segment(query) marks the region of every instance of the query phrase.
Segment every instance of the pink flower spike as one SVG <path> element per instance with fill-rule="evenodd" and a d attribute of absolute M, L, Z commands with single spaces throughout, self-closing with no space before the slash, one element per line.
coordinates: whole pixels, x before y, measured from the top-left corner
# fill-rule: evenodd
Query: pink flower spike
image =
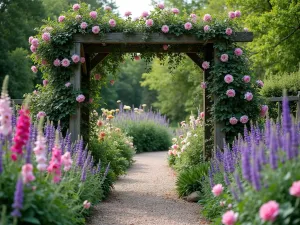
<path fill-rule="evenodd" d="M 203 18 L 204 21 L 209 22 L 213 19 L 212 18 L 210 14 L 205 14 Z"/>
<path fill-rule="evenodd" d="M 94 34 L 98 34 L 100 31 L 100 27 L 98 26 L 94 26 L 92 27 L 92 31 Z"/>
<path fill-rule="evenodd" d="M 42 39 L 46 42 L 50 41 L 51 37 L 50 33 L 46 32 L 42 34 Z"/>
<path fill-rule="evenodd" d="M 71 85 L 70 81 L 69 83 L 68 81 L 65 85 L 65 87 L 70 87 Z"/>
<path fill-rule="evenodd" d="M 226 35 L 230 36 L 232 33 L 233 32 L 231 28 L 227 28 L 225 32 L 226 34 Z"/>
<path fill-rule="evenodd" d="M 84 209 L 89 209 L 91 205 L 91 203 L 86 200 L 83 202 L 83 205 Z"/>
<path fill-rule="evenodd" d="M 61 63 L 59 59 L 55 59 L 53 63 L 53 65 L 57 67 L 61 65 Z"/>
<path fill-rule="evenodd" d="M 35 176 L 33 174 L 33 168 L 32 164 L 28 164 L 30 163 L 26 164 L 22 166 L 22 170 L 21 175 L 22 173 L 23 183 L 25 184 L 30 183 L 30 182 L 35 180 Z"/>
<path fill-rule="evenodd" d="M 294 196 L 299 198 L 300 196 L 300 181 L 297 181 L 293 182 L 293 183 L 289 190 L 290 195 Z"/>
<path fill-rule="evenodd" d="M 241 12 L 238 10 L 236 10 L 235 13 L 235 17 L 239 18 L 240 16 L 241 18 Z"/>
<path fill-rule="evenodd" d="M 210 26 L 209 25 L 205 25 L 204 28 L 204 32 L 209 32 L 210 30 Z"/>
<path fill-rule="evenodd" d="M 163 25 L 161 30 L 162 30 L 163 33 L 168 33 L 169 31 L 169 27 L 167 25 Z"/>
<path fill-rule="evenodd" d="M 210 63 L 208 61 L 204 61 L 202 64 L 202 68 L 205 70 L 210 68 Z"/>
<path fill-rule="evenodd" d="M 149 13 L 146 11 L 142 12 L 142 15 L 141 16 L 145 18 L 149 16 Z"/>
<path fill-rule="evenodd" d="M 191 30 L 192 28 L 192 24 L 189 22 L 188 22 L 184 24 L 184 28 L 187 30 Z"/>
<path fill-rule="evenodd" d="M 179 12 L 179 9 L 175 8 L 172 8 L 171 10 L 174 14 L 178 15 L 176 14 L 179 14 L 180 10 Z"/>
<path fill-rule="evenodd" d="M 224 77 L 224 80 L 227 84 L 232 83 L 234 79 L 232 75 L 228 74 Z"/>
<path fill-rule="evenodd" d="M 86 29 L 88 25 L 86 22 L 82 22 L 80 25 L 81 29 Z"/>
<path fill-rule="evenodd" d="M 236 93 L 235 94 L 235 90 L 231 89 L 230 89 L 226 91 L 226 95 L 229 97 L 234 97 Z"/>
<path fill-rule="evenodd" d="M 241 56 L 243 53 L 242 49 L 238 48 L 237 47 L 234 51 L 234 54 L 237 56 Z"/>
<path fill-rule="evenodd" d="M 89 14 L 92 19 L 96 19 L 97 17 L 97 12 L 95 11 L 91 11 Z"/>
<path fill-rule="evenodd" d="M 85 57 L 81 57 L 80 60 L 80 61 L 82 64 L 86 62 Z"/>
<path fill-rule="evenodd" d="M 201 87 L 202 89 L 206 89 L 207 87 L 207 83 L 205 82 L 201 82 Z"/>
<path fill-rule="evenodd" d="M 253 98 L 253 94 L 251 92 L 247 92 L 244 97 L 246 97 L 244 98 L 248 101 L 251 101 Z"/>
<path fill-rule="evenodd" d="M 238 218 L 238 214 L 231 210 L 223 214 L 222 219 L 222 223 L 225 225 L 234 225 L 236 222 Z"/>
<path fill-rule="evenodd" d="M 48 80 L 43 80 L 43 86 L 46 87 L 48 83 Z"/>
<path fill-rule="evenodd" d="M 124 17 L 128 17 L 132 15 L 133 14 L 129 11 L 126 11 L 124 15 L 126 16 Z"/>
<path fill-rule="evenodd" d="M 65 58 L 61 61 L 61 65 L 64 67 L 68 67 L 70 64 L 70 60 L 69 60 L 66 58 Z"/>
<path fill-rule="evenodd" d="M 154 23 L 152 19 L 148 19 L 147 21 L 146 19 L 146 26 L 149 27 L 153 26 L 153 22 Z"/>
<path fill-rule="evenodd" d="M 279 204 L 275 201 L 272 200 L 266 203 L 261 206 L 259 211 L 259 215 L 262 220 L 262 221 L 266 222 L 267 221 L 274 222 L 276 218 L 279 213 Z"/>
<path fill-rule="evenodd" d="M 76 101 L 80 103 L 84 102 L 85 98 L 85 96 L 81 94 L 76 97 Z"/>
<path fill-rule="evenodd" d="M 212 189 L 212 192 L 215 197 L 216 197 L 222 194 L 222 193 L 224 189 L 222 185 L 223 184 L 219 184 L 215 185 Z"/>
<path fill-rule="evenodd" d="M 116 21 L 114 19 L 110 19 L 109 22 L 110 27 L 115 27 L 116 25 Z"/>
<path fill-rule="evenodd" d="M 169 46 L 170 45 L 163 45 L 163 48 L 166 52 L 168 50 Z"/>
<path fill-rule="evenodd" d="M 240 122 L 244 124 L 246 124 L 247 123 L 249 119 L 247 115 L 243 115 L 240 119 Z"/>
<path fill-rule="evenodd" d="M 59 22 L 61 23 L 62 22 L 65 20 L 65 16 L 59 16 L 58 21 Z"/>
<path fill-rule="evenodd" d="M 164 3 L 159 3 L 157 4 L 158 8 L 163 9 L 164 9 L 165 5 L 164 7 Z"/>
<path fill-rule="evenodd" d="M 80 5 L 78 4 L 74 4 L 73 6 L 73 10 L 76 11 L 78 11 L 80 9 Z"/>
<path fill-rule="evenodd" d="M 228 16 L 230 19 L 234 19 L 235 17 L 235 12 L 231 11 L 228 13 Z"/>
<path fill-rule="evenodd" d="M 238 122 L 238 121 L 235 117 L 231 117 L 229 120 L 230 124 L 233 125 L 237 124 Z"/>
<path fill-rule="evenodd" d="M 73 161 L 71 157 L 71 156 L 70 152 L 66 152 L 63 156 L 62 154 L 61 161 L 62 159 L 62 163 L 64 166 L 64 171 L 69 171 L 71 169 Z"/>
<path fill-rule="evenodd" d="M 80 60 L 80 56 L 79 56 L 75 54 L 71 57 L 73 59 L 71 60 L 75 63 L 78 63 Z"/>
<path fill-rule="evenodd" d="M 222 54 L 220 58 L 221 61 L 223 62 L 227 62 L 228 60 L 228 55 L 226 54 Z"/>
<path fill-rule="evenodd" d="M 249 83 L 251 79 L 251 78 L 249 75 L 245 75 L 243 78 L 243 80 L 245 83 Z"/>
<path fill-rule="evenodd" d="M 105 6 L 104 10 L 107 11 L 111 11 L 113 9 L 109 6 Z"/>
<path fill-rule="evenodd" d="M 38 71 L 37 67 L 36 66 L 32 66 L 31 69 L 33 73 L 37 73 Z"/>

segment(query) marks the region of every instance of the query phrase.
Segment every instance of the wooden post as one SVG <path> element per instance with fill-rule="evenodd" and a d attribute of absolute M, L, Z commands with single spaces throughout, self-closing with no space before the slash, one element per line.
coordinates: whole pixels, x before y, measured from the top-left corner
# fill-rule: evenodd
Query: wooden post
<path fill-rule="evenodd" d="M 75 141 L 77 139 L 81 132 L 80 126 L 81 124 L 81 110 L 79 106 L 78 106 L 74 115 L 71 115 L 70 120 L 69 128 L 71 133 L 71 137 L 72 141 Z M 75 90 L 80 90 L 81 88 L 81 66 L 82 65 L 78 64 L 74 67 L 74 74 L 70 79 L 71 84 L 72 83 L 74 91 Z M 81 44 L 79 43 L 74 43 L 74 46 L 72 52 L 71 50 L 71 55 L 76 54 L 80 56 L 80 52 Z"/>

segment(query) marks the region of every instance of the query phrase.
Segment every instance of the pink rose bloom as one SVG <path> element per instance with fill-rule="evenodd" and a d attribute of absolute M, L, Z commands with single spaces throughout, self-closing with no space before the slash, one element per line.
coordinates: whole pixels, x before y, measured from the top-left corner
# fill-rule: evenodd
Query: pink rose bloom
<path fill-rule="evenodd" d="M 166 51 L 167 49 L 168 51 L 169 45 L 163 45 L 163 49 Z"/>
<path fill-rule="evenodd" d="M 71 60 L 75 63 L 78 63 L 80 61 L 80 57 L 78 55 L 74 54 L 71 58 L 73 59 Z"/>
<path fill-rule="evenodd" d="M 167 25 L 163 25 L 161 29 L 163 33 L 168 33 L 169 31 L 169 27 Z"/>
<path fill-rule="evenodd" d="M 85 96 L 81 94 L 76 97 L 76 101 L 80 103 L 83 102 L 84 102 L 85 98 Z"/>
<path fill-rule="evenodd" d="M 268 111 L 268 106 L 266 105 L 262 105 L 260 111 L 260 115 L 261 117 L 265 117 Z"/>
<path fill-rule="evenodd" d="M 135 55 L 137 56 L 134 56 L 134 58 L 137 62 L 138 61 L 141 59 L 139 55 Z"/>
<path fill-rule="evenodd" d="M 110 19 L 109 21 L 109 25 L 112 27 L 115 27 L 116 25 L 116 21 L 114 19 Z"/>
<path fill-rule="evenodd" d="M 29 42 L 30 45 L 33 39 L 33 36 L 30 36 L 28 40 Z"/>
<path fill-rule="evenodd" d="M 235 17 L 239 18 L 240 16 L 241 18 L 241 12 L 238 10 L 236 10 L 235 13 Z"/>
<path fill-rule="evenodd" d="M 146 18 L 147 16 L 148 18 L 149 14 L 147 11 L 142 12 L 142 15 L 141 16 Z"/>
<path fill-rule="evenodd" d="M 229 120 L 230 124 L 233 125 L 237 124 L 238 121 L 237 118 L 233 117 L 232 116 Z"/>
<path fill-rule="evenodd" d="M 94 26 L 92 27 L 92 31 L 94 34 L 98 34 L 100 31 L 100 27 L 98 26 Z"/>
<path fill-rule="evenodd" d="M 31 43 L 34 47 L 38 47 L 39 43 L 38 39 L 37 38 L 33 38 L 31 42 Z"/>
<path fill-rule="evenodd" d="M 61 61 L 61 65 L 64 67 L 68 67 L 70 65 L 70 61 L 66 58 L 65 58 Z"/>
<path fill-rule="evenodd" d="M 202 89 L 206 89 L 207 87 L 207 83 L 205 82 L 201 82 L 201 87 Z"/>
<path fill-rule="evenodd" d="M 59 22 L 63 22 L 65 20 L 65 16 L 59 16 L 58 21 Z"/>
<path fill-rule="evenodd" d="M 232 33 L 233 32 L 231 28 L 227 28 L 225 32 L 229 37 Z"/>
<path fill-rule="evenodd" d="M 129 11 L 126 11 L 124 15 L 127 17 L 131 16 L 133 14 Z"/>
<path fill-rule="evenodd" d="M 96 19 L 97 17 L 97 12 L 95 11 L 91 11 L 89 14 L 92 19 Z"/>
<path fill-rule="evenodd" d="M 247 115 L 243 115 L 240 119 L 240 122 L 244 124 L 246 124 L 247 123 L 249 119 Z"/>
<path fill-rule="evenodd" d="M 61 65 L 61 61 L 59 59 L 55 59 L 53 62 L 53 65 L 57 67 Z"/>
<path fill-rule="evenodd" d="M 257 80 L 256 83 L 259 87 L 263 87 L 264 85 L 263 81 L 259 80 Z"/>
<path fill-rule="evenodd" d="M 83 202 L 83 205 L 84 209 L 89 209 L 91 205 L 91 203 L 86 200 Z"/>
<path fill-rule="evenodd" d="M 279 204 L 275 201 L 272 200 L 264 204 L 260 207 L 259 213 L 260 217 L 264 222 L 269 221 L 274 222 L 276 218 L 279 213 Z"/>
<path fill-rule="evenodd" d="M 228 16 L 230 19 L 234 19 L 235 17 L 235 12 L 231 11 L 228 13 Z"/>
<path fill-rule="evenodd" d="M 164 3 L 159 3 L 157 4 L 158 8 L 163 9 L 164 9 L 165 5 L 164 7 Z"/>
<path fill-rule="evenodd" d="M 236 222 L 238 218 L 238 214 L 231 210 L 223 214 L 222 219 L 222 223 L 225 225 L 234 225 Z"/>
<path fill-rule="evenodd" d="M 192 28 L 192 24 L 189 22 L 188 22 L 184 24 L 184 28 L 187 30 L 191 30 Z"/>
<path fill-rule="evenodd" d="M 203 112 L 200 113 L 200 118 L 203 119 L 204 119 L 205 115 L 205 113 Z"/>
<path fill-rule="evenodd" d="M 206 70 L 207 69 L 210 67 L 210 63 L 206 61 L 205 60 L 202 64 L 202 68 Z"/>
<path fill-rule="evenodd" d="M 300 197 L 300 181 L 297 181 L 293 182 L 293 183 L 289 190 L 290 195 L 298 197 Z"/>
<path fill-rule="evenodd" d="M 220 58 L 221 61 L 223 62 L 227 62 L 228 60 L 228 55 L 226 54 L 222 54 Z"/>
<path fill-rule="evenodd" d="M 32 66 L 31 69 L 33 73 L 37 73 L 38 71 L 37 67 L 36 66 Z"/>
<path fill-rule="evenodd" d="M 39 111 L 37 115 L 37 118 L 46 117 L 46 113 L 43 111 Z"/>
<path fill-rule="evenodd" d="M 204 21 L 209 22 L 213 19 L 212 18 L 210 14 L 205 14 L 203 18 Z"/>
<path fill-rule="evenodd" d="M 204 32 L 208 32 L 210 30 L 210 26 L 209 25 L 205 25 L 204 28 Z"/>
<path fill-rule="evenodd" d="M 80 25 L 81 29 L 86 29 L 88 25 L 86 22 L 82 22 Z"/>
<path fill-rule="evenodd" d="M 179 145 L 175 144 L 171 146 L 171 148 L 176 150 L 177 148 L 178 150 L 178 146 Z"/>
<path fill-rule="evenodd" d="M 250 92 L 246 92 L 245 96 L 244 96 L 247 101 L 251 101 L 253 98 L 253 94 Z"/>
<path fill-rule="evenodd" d="M 224 80 L 227 84 L 232 83 L 234 79 L 232 75 L 228 74 L 224 77 Z"/>
<path fill-rule="evenodd" d="M 36 47 L 32 45 L 30 47 L 31 52 L 33 52 L 33 53 L 37 51 L 37 47 Z"/>
<path fill-rule="evenodd" d="M 86 61 L 84 57 L 82 57 L 81 56 L 80 61 L 82 64 L 86 62 L 84 61 Z"/>
<path fill-rule="evenodd" d="M 172 8 L 171 11 L 175 14 L 179 14 L 180 10 L 179 12 L 179 9 L 175 8 Z"/>
<path fill-rule="evenodd" d="M 95 80 L 100 80 L 101 79 L 101 75 L 99 74 L 95 74 L 94 76 Z"/>
<path fill-rule="evenodd" d="M 197 18 L 197 15 L 193 13 L 193 14 L 190 15 L 190 17 L 194 19 Z"/>
<path fill-rule="evenodd" d="M 226 95 L 229 97 L 234 97 L 236 93 L 235 94 L 235 90 L 231 89 L 230 89 L 226 91 Z"/>
<path fill-rule="evenodd" d="M 104 10 L 107 11 L 111 11 L 113 9 L 109 6 L 105 6 Z"/>
<path fill-rule="evenodd" d="M 153 20 L 152 19 L 148 19 L 147 21 L 146 19 L 146 26 L 149 27 L 153 26 Z"/>
<path fill-rule="evenodd" d="M 80 9 L 80 5 L 78 4 L 74 4 L 73 6 L 73 10 L 76 11 L 78 11 Z"/>
<path fill-rule="evenodd" d="M 244 28 L 244 31 L 247 32 L 249 31 L 248 28 Z"/>
<path fill-rule="evenodd" d="M 222 185 L 223 184 L 219 184 L 215 185 L 212 189 L 212 192 L 215 197 L 216 197 L 222 194 L 222 193 L 224 189 Z"/>
<path fill-rule="evenodd" d="M 65 87 L 70 87 L 71 85 L 70 81 L 69 83 L 68 81 L 65 85 Z"/>
<path fill-rule="evenodd" d="M 249 83 L 251 79 L 251 77 L 247 75 L 246 74 L 243 78 L 243 80 L 245 83 Z"/>
<path fill-rule="evenodd" d="M 42 34 L 42 39 L 47 42 L 50 41 L 51 36 L 50 33 L 46 32 Z"/>
<path fill-rule="evenodd" d="M 238 48 L 237 47 L 234 51 L 234 54 L 237 56 L 241 56 L 243 53 L 242 49 Z"/>
<path fill-rule="evenodd" d="M 43 85 L 44 87 L 47 86 L 48 82 L 48 80 L 43 80 Z"/>
<path fill-rule="evenodd" d="M 76 15 L 75 19 L 78 21 L 80 21 L 82 18 L 82 16 L 80 15 Z"/>

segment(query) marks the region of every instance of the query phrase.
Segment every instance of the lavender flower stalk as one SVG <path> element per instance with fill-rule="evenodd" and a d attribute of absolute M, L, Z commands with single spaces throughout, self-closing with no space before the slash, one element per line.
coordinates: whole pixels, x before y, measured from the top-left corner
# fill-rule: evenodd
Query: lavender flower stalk
<path fill-rule="evenodd" d="M 109 171 L 110 167 L 110 162 L 109 162 L 105 171 L 104 176 L 105 177 L 106 177 Z"/>
<path fill-rule="evenodd" d="M 21 213 L 20 210 L 22 209 L 23 205 L 23 194 L 24 196 L 23 189 L 23 184 L 22 177 L 19 177 L 19 178 L 16 184 L 16 187 L 14 195 L 14 202 L 12 206 L 14 210 L 13 211 L 11 214 L 13 217 L 17 218 L 21 217 Z"/>

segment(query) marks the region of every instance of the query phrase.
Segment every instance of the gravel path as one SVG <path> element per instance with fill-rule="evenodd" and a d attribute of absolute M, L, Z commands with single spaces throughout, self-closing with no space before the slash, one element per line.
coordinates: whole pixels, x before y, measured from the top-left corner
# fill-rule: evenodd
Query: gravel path
<path fill-rule="evenodd" d="M 177 198 L 174 188 L 176 178 L 174 172 L 168 167 L 166 158 L 167 152 L 155 152 L 151 153 L 144 153 L 136 155 L 135 159 L 136 161 L 126 176 L 120 178 L 116 183 L 115 188 L 108 199 L 95 207 L 93 214 L 87 225 L 200 225 L 209 224 L 201 220 L 199 213 L 200 208 L 198 204 L 194 203 L 189 203 Z"/>

